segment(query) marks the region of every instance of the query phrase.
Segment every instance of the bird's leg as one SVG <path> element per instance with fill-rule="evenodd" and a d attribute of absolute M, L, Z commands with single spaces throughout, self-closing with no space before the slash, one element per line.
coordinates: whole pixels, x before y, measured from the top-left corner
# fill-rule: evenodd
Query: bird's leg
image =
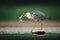
<path fill-rule="evenodd" d="M 33 31 L 36 26 L 36 22 L 37 23 L 34 19 L 33 29 L 32 27 L 31 33 Z"/>
<path fill-rule="evenodd" d="M 34 29 L 36 27 L 36 23 L 37 23 L 35 20 L 33 27 L 34 25 Z"/>
<path fill-rule="evenodd" d="M 41 19 L 41 31 L 43 26 L 43 21 Z"/>
<path fill-rule="evenodd" d="M 34 23 L 33 27 L 31 31 L 32 32 L 36 26 L 36 23 L 38 22 L 34 21 Z M 36 35 L 33 36 L 34 40 L 36 40 Z"/>

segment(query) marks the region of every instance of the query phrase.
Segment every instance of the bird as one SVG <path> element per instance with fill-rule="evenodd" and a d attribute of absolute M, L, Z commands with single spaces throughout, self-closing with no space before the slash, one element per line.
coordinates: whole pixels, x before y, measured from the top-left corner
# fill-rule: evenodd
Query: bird
<path fill-rule="evenodd" d="M 42 26 L 43 26 L 43 20 L 48 19 L 51 17 L 47 16 L 46 14 L 40 11 L 37 10 L 34 10 L 35 11 L 29 12 L 28 11 L 24 13 L 22 16 L 19 17 L 20 21 L 22 21 L 22 19 L 24 17 L 28 18 L 28 19 L 31 19 L 35 21 L 35 24 L 36 24 L 36 22 L 38 22 L 41 21 L 41 30 L 42 30 Z M 40 33 L 42 33 L 42 32 L 45 33 L 44 31 L 42 31 Z M 32 33 L 33 29 L 31 30 Z M 35 27 L 33 27 L 34 29 Z M 38 32 L 39 33 L 39 32 Z"/>
<path fill-rule="evenodd" d="M 28 12 L 28 11 L 23 14 L 23 15 L 18 18 L 21 20 L 18 20 L 22 22 L 23 21 L 22 18 L 25 17 L 29 19 L 31 19 L 35 21 L 36 22 L 41 21 L 41 27 L 43 25 L 42 22 L 42 21 L 46 19 L 50 19 L 51 18 L 44 13 L 40 11 L 36 10 L 35 10 L 31 12 Z"/>
<path fill-rule="evenodd" d="M 19 17 L 19 18 L 22 22 L 22 18 L 26 16 L 26 18 L 30 19 L 34 19 L 32 20 L 36 21 L 48 19 L 50 18 L 42 12 L 40 11 L 32 11 L 31 13 L 29 12 L 25 12 L 24 15 Z"/>

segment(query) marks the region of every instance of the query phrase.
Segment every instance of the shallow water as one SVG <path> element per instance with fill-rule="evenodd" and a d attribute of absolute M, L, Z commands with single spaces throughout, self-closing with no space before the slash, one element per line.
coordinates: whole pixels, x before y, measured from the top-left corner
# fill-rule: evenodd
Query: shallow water
<path fill-rule="evenodd" d="M 5 28 L 0 28 L 0 34 L 3 33 L 10 33 L 8 34 L 15 33 L 23 33 L 21 34 L 26 33 L 31 33 L 31 31 L 33 27 L 3 27 Z M 47 33 L 60 33 L 60 27 L 43 27 L 43 30 Z M 39 27 L 35 27 L 33 31 L 38 31 L 42 29 Z"/>

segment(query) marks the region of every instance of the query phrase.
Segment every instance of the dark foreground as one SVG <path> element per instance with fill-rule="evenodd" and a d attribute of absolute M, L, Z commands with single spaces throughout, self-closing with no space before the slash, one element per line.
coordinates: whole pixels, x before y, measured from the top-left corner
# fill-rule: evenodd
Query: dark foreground
<path fill-rule="evenodd" d="M 34 36 L 35 38 L 35 40 L 60 40 L 60 33 L 48 33 L 43 37 L 39 36 L 35 36 L 31 34 L 0 34 L 0 40 L 34 40 Z"/>

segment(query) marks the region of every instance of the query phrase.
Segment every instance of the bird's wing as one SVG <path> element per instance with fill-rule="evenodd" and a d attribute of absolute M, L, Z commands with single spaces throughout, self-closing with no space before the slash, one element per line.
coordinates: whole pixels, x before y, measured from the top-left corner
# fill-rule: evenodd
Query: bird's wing
<path fill-rule="evenodd" d="M 45 16 L 45 14 L 43 12 L 39 11 L 33 11 L 30 13 L 34 14 L 39 15 L 37 14 Z"/>
<path fill-rule="evenodd" d="M 45 14 L 42 12 L 38 11 L 34 11 L 32 14 L 33 17 L 37 19 L 41 19 L 44 18 Z"/>

